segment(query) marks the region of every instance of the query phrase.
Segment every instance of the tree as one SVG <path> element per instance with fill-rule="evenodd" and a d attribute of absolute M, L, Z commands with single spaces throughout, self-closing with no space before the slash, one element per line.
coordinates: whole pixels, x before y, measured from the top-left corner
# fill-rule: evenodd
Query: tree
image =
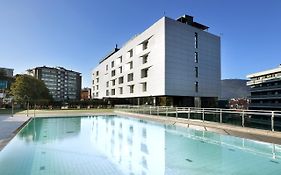
<path fill-rule="evenodd" d="M 49 91 L 44 82 L 33 77 L 28 75 L 19 75 L 18 77 L 17 75 L 15 82 L 12 84 L 11 89 L 11 95 L 13 96 L 15 101 L 22 103 L 27 101 L 27 100 L 31 102 L 32 103 L 40 104 L 41 103 L 45 104 L 51 101 L 52 99 L 51 94 L 50 96 Z"/>

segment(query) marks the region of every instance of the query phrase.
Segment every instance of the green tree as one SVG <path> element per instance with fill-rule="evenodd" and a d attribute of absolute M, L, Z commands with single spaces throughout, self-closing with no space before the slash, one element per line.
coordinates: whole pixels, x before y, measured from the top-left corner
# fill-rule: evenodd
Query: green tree
<path fill-rule="evenodd" d="M 20 103 L 26 102 L 27 100 L 31 102 L 32 103 L 40 104 L 44 104 L 49 103 L 52 99 L 51 94 L 50 96 L 49 91 L 46 86 L 44 82 L 33 77 L 28 75 L 19 75 L 18 77 L 17 75 L 15 82 L 12 84 L 11 89 L 11 94 L 14 98 L 14 100 Z"/>

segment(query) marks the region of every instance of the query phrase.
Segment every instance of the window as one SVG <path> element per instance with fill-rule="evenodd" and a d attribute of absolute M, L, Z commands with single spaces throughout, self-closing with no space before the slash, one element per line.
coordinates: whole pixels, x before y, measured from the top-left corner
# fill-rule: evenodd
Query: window
<path fill-rule="evenodd" d="M 132 49 L 128 51 L 128 56 L 129 58 L 133 57 L 133 49 Z"/>
<path fill-rule="evenodd" d="M 127 80 L 128 82 L 133 81 L 133 73 L 131 73 L 127 75 Z"/>
<path fill-rule="evenodd" d="M 99 83 L 99 78 L 96 78 L 96 82 Z"/>
<path fill-rule="evenodd" d="M 106 87 L 109 87 L 109 81 L 106 82 Z"/>
<path fill-rule="evenodd" d="M 93 86 L 94 84 L 94 79 L 92 82 Z"/>
<path fill-rule="evenodd" d="M 197 64 L 199 60 L 198 59 L 198 52 L 195 52 L 194 57 L 195 64 L 196 62 Z"/>
<path fill-rule="evenodd" d="M 145 82 L 143 83 L 142 84 L 142 91 L 145 92 L 147 91 L 147 83 Z"/>
<path fill-rule="evenodd" d="M 106 71 L 108 71 L 108 65 L 106 65 Z"/>
<path fill-rule="evenodd" d="M 195 77 L 198 78 L 199 71 L 198 73 L 198 67 L 195 67 Z"/>
<path fill-rule="evenodd" d="M 128 63 L 130 64 L 129 65 L 130 69 L 134 68 L 133 67 L 133 61 L 132 61 Z"/>
<path fill-rule="evenodd" d="M 96 97 L 100 96 L 99 95 L 97 91 L 96 93 Z"/>
<path fill-rule="evenodd" d="M 143 64 L 147 63 L 148 59 L 148 54 L 147 54 L 143 56 L 142 57 L 142 62 Z"/>
<path fill-rule="evenodd" d="M 198 92 L 198 88 L 199 90 L 198 85 L 199 87 L 197 80 L 195 83 L 195 92 Z"/>
<path fill-rule="evenodd" d="M 148 76 L 148 68 L 144 69 L 142 69 L 141 72 L 141 78 L 149 77 Z"/>
<path fill-rule="evenodd" d="M 148 40 L 146 41 L 142 44 L 143 48 L 143 50 L 147 49 L 148 47 Z"/>
<path fill-rule="evenodd" d="M 195 48 L 198 48 L 198 33 L 195 32 L 194 40 L 195 44 Z"/>
<path fill-rule="evenodd" d="M 115 95 L 115 89 L 111 89 L 111 95 Z"/>
<path fill-rule="evenodd" d="M 93 86 L 93 91 L 95 91 L 95 86 Z M 60 90 L 60 88 L 57 89 Z"/>
<path fill-rule="evenodd" d="M 99 76 L 99 71 L 96 71 L 96 76 Z"/>
<path fill-rule="evenodd" d="M 109 96 L 109 90 L 106 90 L 106 96 Z"/>
<path fill-rule="evenodd" d="M 99 86 L 97 84 L 96 86 L 96 90 L 99 90 Z"/>
<path fill-rule="evenodd" d="M 111 62 L 111 66 L 113 69 L 114 65 L 114 61 Z"/>
<path fill-rule="evenodd" d="M 121 84 L 123 83 L 124 79 L 123 75 L 122 77 L 119 77 L 118 79 L 118 83 Z"/>
<path fill-rule="evenodd" d="M 112 69 L 111 74 L 112 77 L 115 76 L 115 70 L 113 70 Z"/>
<path fill-rule="evenodd" d="M 122 73 L 122 66 L 119 67 L 119 72 Z"/>
<path fill-rule="evenodd" d="M 119 94 L 123 94 L 123 87 L 119 87 Z"/>
<path fill-rule="evenodd" d="M 122 57 L 121 55 L 118 59 L 117 57 L 116 64 L 117 65 L 118 65 L 122 63 Z"/>
<path fill-rule="evenodd" d="M 130 85 L 129 87 L 130 91 L 130 93 L 134 93 L 134 85 Z"/>
<path fill-rule="evenodd" d="M 115 86 L 115 80 L 116 79 L 112 80 L 112 86 Z"/>

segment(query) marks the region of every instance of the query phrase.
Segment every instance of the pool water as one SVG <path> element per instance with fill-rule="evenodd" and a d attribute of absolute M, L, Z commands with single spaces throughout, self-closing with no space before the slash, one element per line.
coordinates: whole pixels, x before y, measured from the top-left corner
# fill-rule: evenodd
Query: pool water
<path fill-rule="evenodd" d="M 115 116 L 89 116 L 87 117 L 37 118 L 30 121 L 11 141 L 0 153 L 0 175 L 7 175 L 105 175 L 110 174 L 117 175 L 165 175 L 185 175 L 222 174 L 257 175 L 262 174 L 281 175 L 281 146 L 273 144 L 261 142 L 208 132 L 178 127 L 171 125 L 164 125 L 157 123 L 125 117 Z"/>

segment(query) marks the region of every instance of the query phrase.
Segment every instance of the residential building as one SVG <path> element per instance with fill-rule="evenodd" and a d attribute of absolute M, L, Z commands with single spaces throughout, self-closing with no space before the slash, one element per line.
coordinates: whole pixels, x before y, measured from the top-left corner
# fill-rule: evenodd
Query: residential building
<path fill-rule="evenodd" d="M 56 68 L 43 66 L 44 67 L 38 67 L 31 69 L 27 70 L 27 73 L 32 76 L 33 76 L 38 79 L 43 80 L 49 91 L 55 101 L 76 100 L 80 100 L 81 84 L 81 73 L 70 70 L 68 70 L 62 67 L 54 67 Z"/>
<path fill-rule="evenodd" d="M 208 27 L 193 21 L 193 16 L 184 15 L 176 20 L 167 17 L 163 17 L 142 33 L 129 40 L 124 46 L 119 49 L 117 47 L 100 61 L 99 65 L 92 70 L 92 87 L 93 97 L 101 99 L 103 98 L 111 100 L 114 103 L 162 105 L 183 106 L 214 107 L 220 92 L 221 66 L 220 68 L 220 37 L 207 32 Z"/>
<path fill-rule="evenodd" d="M 83 88 L 81 91 L 81 100 L 87 100 L 91 99 L 91 88 Z"/>
<path fill-rule="evenodd" d="M 250 80 L 246 84 L 251 88 L 250 90 L 251 94 L 250 99 L 250 104 L 249 108 L 252 109 L 273 110 L 281 110 L 281 65 L 279 65 L 279 67 L 272 69 L 267 70 L 260 72 L 254 73 L 247 76 Z"/>
<path fill-rule="evenodd" d="M 6 68 L 4 68 L 0 67 L 0 106 L 1 108 L 2 104 L 6 104 L 10 102 L 11 101 L 11 97 L 8 97 L 7 92 L 7 90 L 9 90 L 12 83 L 14 81 L 13 72 L 14 69 Z"/>

